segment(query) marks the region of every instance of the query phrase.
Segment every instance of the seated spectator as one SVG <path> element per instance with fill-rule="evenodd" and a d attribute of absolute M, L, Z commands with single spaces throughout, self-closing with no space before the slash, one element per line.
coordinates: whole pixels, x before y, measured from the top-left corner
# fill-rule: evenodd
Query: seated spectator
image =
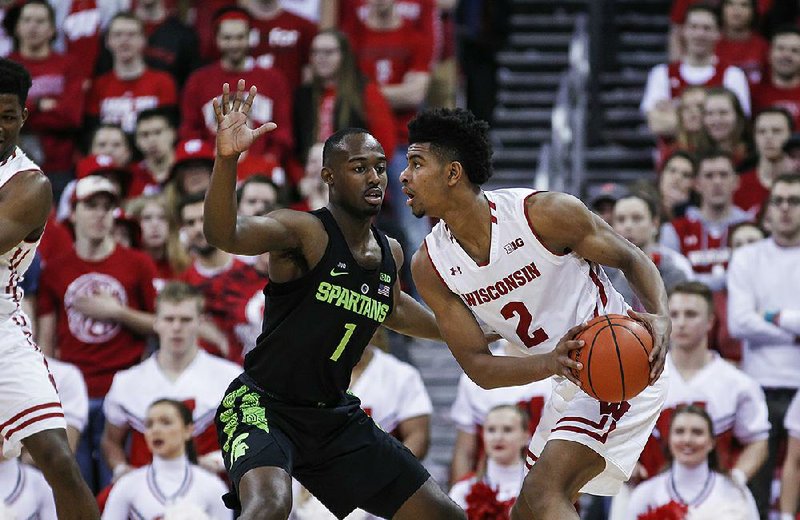
<path fill-rule="evenodd" d="M 92 155 L 109 155 L 117 166 L 128 166 L 131 162 L 133 158 L 133 149 L 127 135 L 119 124 L 111 123 L 103 123 L 95 128 L 90 139 L 88 153 Z"/>
<path fill-rule="evenodd" d="M 658 165 L 663 167 L 664 161 L 676 151 L 683 151 L 691 154 L 696 153 L 701 144 L 703 133 L 703 112 L 706 96 L 706 87 L 687 87 L 680 95 L 676 114 L 677 122 L 657 120 L 667 125 L 663 128 L 650 128 L 657 136 Z M 673 130 L 675 124 L 674 136 L 670 135 Z"/>
<path fill-rule="evenodd" d="M 781 516 L 779 520 L 795 520 L 800 502 L 800 397 L 796 396 L 792 401 L 786 413 L 785 420 L 785 428 L 788 433 L 788 444 L 786 456 L 783 467 L 781 480 L 780 503 L 779 507 Z"/>
<path fill-rule="evenodd" d="M 598 215 L 609 225 L 613 225 L 613 210 L 614 206 L 618 200 L 629 195 L 630 193 L 629 189 L 617 183 L 610 182 L 599 185 L 590 185 L 587 195 L 587 205 L 589 209 Z"/>
<path fill-rule="evenodd" d="M 483 436 L 483 429 L 487 414 L 494 407 L 501 404 L 514 403 L 526 412 L 529 419 L 527 430 L 529 435 L 533 434 L 539 422 L 546 401 L 550 395 L 552 382 L 548 380 L 537 381 L 526 385 L 486 390 L 480 387 L 463 373 L 459 379 L 456 398 L 450 410 L 450 416 L 456 426 L 456 439 L 453 451 L 450 473 L 450 482 L 455 483 L 471 473 L 481 470 L 486 465 Z M 521 355 L 511 344 L 505 341 L 499 341 L 493 345 L 493 354 L 498 355 Z"/>
<path fill-rule="evenodd" d="M 696 167 L 693 155 L 678 150 L 667 157 L 659 174 L 658 187 L 658 193 L 660 197 L 660 222 L 667 222 L 684 215 L 687 207 L 691 202 L 693 192 L 692 188 L 695 181 Z"/>
<path fill-rule="evenodd" d="M 282 73 L 275 68 L 267 69 L 256 66 L 254 59 L 249 56 L 250 48 L 249 37 L 251 26 L 251 18 L 246 10 L 236 7 L 220 9 L 214 20 L 216 43 L 221 55 L 219 60 L 195 71 L 189 78 L 183 90 L 181 101 L 182 124 L 179 128 L 179 137 L 184 140 L 202 139 L 212 146 L 216 128 L 216 122 L 211 101 L 219 96 L 219 84 L 228 83 L 233 91 L 241 78 L 249 85 L 258 85 L 258 90 L 249 113 L 251 124 L 258 125 L 271 121 L 279 127 L 254 143 L 247 153 L 255 155 L 268 155 L 279 164 L 284 164 L 293 151 L 292 112 L 292 94 Z"/>
<path fill-rule="evenodd" d="M 786 142 L 784 145 L 784 151 L 793 163 L 792 170 L 797 172 L 800 171 L 800 134 L 794 132 Z"/>
<path fill-rule="evenodd" d="M 524 453 L 530 440 L 530 434 L 527 429 L 528 421 L 527 414 L 520 408 L 512 404 L 494 406 L 488 413 L 485 420 L 483 444 L 487 460 L 486 467 L 476 473 L 468 475 L 453 485 L 449 493 L 454 502 L 464 509 L 468 519 L 484 519 L 488 512 L 494 518 L 508 518 L 511 508 L 519 495 L 526 472 Z"/>
<path fill-rule="evenodd" d="M 708 503 L 718 505 L 728 503 L 746 503 L 746 520 L 758 520 L 759 516 L 752 496 L 747 488 L 721 472 L 717 465 L 713 423 L 707 412 L 694 404 L 676 409 L 670 421 L 668 442 L 671 462 L 669 470 L 641 484 L 633 491 L 627 511 L 626 520 L 644 520 L 668 518 L 685 518 L 688 513 Z"/>
<path fill-rule="evenodd" d="M 3 23 L 16 42 L 14 51 L 9 58 L 23 65 L 30 72 L 33 83 L 26 102 L 28 116 L 21 139 L 21 146 L 29 153 L 37 151 L 40 156 L 34 158 L 51 181 L 56 201 L 71 178 L 76 138 L 82 122 L 85 95 L 84 84 L 86 77 L 81 75 L 72 58 L 55 51 L 53 46 L 56 30 L 54 9 L 46 0 L 27 0 L 8 12 Z"/>
<path fill-rule="evenodd" d="M 730 90 L 723 88 L 711 88 L 707 92 L 703 108 L 703 128 L 697 154 L 702 155 L 712 150 L 721 150 L 730 154 L 734 161 L 734 167 L 738 168 L 750 154 L 750 145 L 748 131 L 748 120 L 735 94 Z"/>
<path fill-rule="evenodd" d="M 643 114 L 647 116 L 648 125 L 652 132 L 658 135 L 674 135 L 674 129 L 677 119 L 675 113 L 676 107 L 673 101 L 677 99 L 685 88 L 691 85 L 709 87 L 724 86 L 736 94 L 745 113 L 750 113 L 750 97 L 747 79 L 741 69 L 720 62 L 714 53 L 716 44 L 720 37 L 719 30 L 720 26 L 717 11 L 705 4 L 695 4 L 687 9 L 686 22 L 682 27 L 682 32 L 686 42 L 686 51 L 677 60 L 667 64 L 656 65 L 649 73 L 640 109 Z"/>
<path fill-rule="evenodd" d="M 40 471 L 29 465 L 21 463 L 18 457 L 8 458 L 0 457 L 0 494 L 3 498 L 0 502 L 0 518 L 7 519 L 22 519 L 57 520 L 56 508 L 52 490 Z"/>
<path fill-rule="evenodd" d="M 739 67 L 746 75 L 751 85 L 759 83 L 766 69 L 767 58 L 769 50 L 769 43 L 757 30 L 759 21 L 758 0 L 721 0 L 721 23 L 722 35 L 716 47 L 716 54 L 722 63 Z"/>
<path fill-rule="evenodd" d="M 145 109 L 160 107 L 175 107 L 177 103 L 177 95 L 175 83 L 170 74 L 149 68 L 144 61 L 145 35 L 143 22 L 130 12 L 120 12 L 113 17 L 109 25 L 106 37 L 106 43 L 112 55 L 112 70 L 95 78 L 87 97 L 86 110 L 86 127 L 92 129 L 99 123 L 118 123 L 128 135 L 134 132 L 138 114 Z"/>
<path fill-rule="evenodd" d="M 311 46 L 311 83 L 303 86 L 297 91 L 294 118 L 295 140 L 298 158 L 302 161 L 306 160 L 309 150 L 314 143 L 322 143 L 336 131 L 348 127 L 363 127 L 378 139 L 390 160 L 397 143 L 397 138 L 392 111 L 376 83 L 367 79 L 360 71 L 349 42 L 344 34 L 335 30 L 327 30 L 319 33 L 313 40 Z"/>
<path fill-rule="evenodd" d="M 145 441 L 153 456 L 152 463 L 122 476 L 112 488 L 103 512 L 103 520 L 126 520 L 130 518 L 170 518 L 166 511 L 180 504 L 179 510 L 191 507 L 195 514 L 184 518 L 219 520 L 231 520 L 232 514 L 223 503 L 222 497 L 227 491 L 225 484 L 215 475 L 197 466 L 192 438 L 195 422 L 189 409 L 184 403 L 174 400 L 161 398 L 149 405 L 143 422 Z"/>
<path fill-rule="evenodd" d="M 681 283 L 693 278 L 692 266 L 683 255 L 658 243 L 656 239 L 659 227 L 659 220 L 655 202 L 643 195 L 631 195 L 617 201 L 613 208 L 612 226 L 614 230 L 647 254 L 656 266 L 667 290 Z M 614 287 L 634 310 L 644 312 L 644 306 L 632 289 L 621 270 L 612 268 L 603 267 Z"/>
<path fill-rule="evenodd" d="M 162 396 L 185 403 L 193 415 L 195 427 L 192 433 L 201 466 L 215 473 L 222 472 L 224 468 L 213 417 L 227 385 L 220 386 L 227 377 L 234 378 L 242 371 L 240 366 L 208 354 L 197 346 L 203 302 L 202 294 L 196 289 L 179 282 L 171 282 L 158 294 L 154 327 L 159 339 L 159 350 L 145 361 L 116 374 L 103 406 L 106 419 L 102 440 L 103 455 L 113 471 L 115 481 L 133 468 L 140 467 L 150 462 L 152 453 L 145 444 L 145 431 L 146 417 L 151 403 Z"/>
<path fill-rule="evenodd" d="M 309 52 L 312 40 L 317 33 L 316 24 L 286 9 L 279 0 L 242 0 L 238 3 L 246 8 L 251 15 L 252 27 L 250 33 L 252 52 L 258 66 L 264 68 L 275 68 L 284 74 L 290 91 L 294 92 L 303 81 L 303 73 L 309 62 Z"/>
<path fill-rule="evenodd" d="M 771 40 L 769 55 L 769 73 L 765 75 L 761 82 L 753 87 L 753 112 L 758 112 L 772 106 L 778 106 L 787 109 L 794 119 L 794 128 L 800 128 L 800 29 L 795 26 L 785 26 L 774 33 Z"/>
<path fill-rule="evenodd" d="M 321 179 L 323 143 L 315 143 L 308 151 L 307 157 L 305 165 L 304 176 L 298 186 L 299 191 L 302 197 L 302 201 L 306 206 L 302 209 L 313 210 L 318 209 L 327 205 L 328 201 L 328 187 Z"/>
<path fill-rule="evenodd" d="M 173 114 L 165 109 L 157 108 L 142 111 L 138 117 L 134 136 L 136 147 L 142 156 L 142 160 L 134 166 L 134 180 L 131 192 L 131 196 L 160 193 L 169 179 L 174 162 L 177 133 L 176 125 Z"/>
<path fill-rule="evenodd" d="M 185 196 L 203 194 L 208 188 L 214 161 L 215 150 L 213 146 L 199 139 L 191 139 L 179 143 L 175 150 L 170 176 L 165 191 L 168 200 L 173 207 Z"/>
<path fill-rule="evenodd" d="M 774 179 L 783 173 L 789 173 L 794 169 L 794 164 L 790 157 L 784 152 L 783 147 L 788 140 L 794 128 L 792 116 L 784 108 L 775 107 L 765 109 L 756 115 L 754 122 L 754 139 L 756 147 L 757 162 L 754 167 L 741 173 L 739 187 L 734 194 L 734 203 L 755 217 L 760 214 L 764 204 L 769 196 L 769 190 Z"/>
<path fill-rule="evenodd" d="M 700 157 L 695 187 L 701 198 L 700 207 L 690 206 L 685 215 L 663 225 L 661 230 L 660 243 L 686 256 L 692 265 L 697 280 L 706 284 L 715 292 L 725 287 L 725 274 L 730 254 L 727 237 L 730 226 L 751 219 L 750 215 L 734 205 L 732 199 L 739 182 L 730 155 L 721 151 L 715 151 Z"/>

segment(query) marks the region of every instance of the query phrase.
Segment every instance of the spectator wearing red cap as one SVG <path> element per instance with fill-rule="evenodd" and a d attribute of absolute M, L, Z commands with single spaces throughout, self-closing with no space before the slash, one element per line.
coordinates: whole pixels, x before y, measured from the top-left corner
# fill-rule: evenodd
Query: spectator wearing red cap
<path fill-rule="evenodd" d="M 118 206 L 120 198 L 117 186 L 102 175 L 90 175 L 78 180 L 73 198 L 73 212 L 70 218 L 75 234 L 75 248 L 65 248 L 43 267 L 38 296 L 39 326 L 39 343 L 45 353 L 76 365 L 82 372 L 87 384 L 90 400 L 89 421 L 77 454 L 83 475 L 91 487 L 98 491 L 109 479 L 111 475 L 97 456 L 104 419 L 102 415 L 102 402 L 115 373 L 138 362 L 144 351 L 146 334 L 152 332 L 152 315 L 155 293 L 153 283 L 155 268 L 149 257 L 143 253 L 117 245 L 112 237 L 114 208 Z"/>
<path fill-rule="evenodd" d="M 244 9 L 232 7 L 221 10 L 216 19 L 216 42 L 221 54 L 221 59 L 194 72 L 186 83 L 181 100 L 181 113 L 183 120 L 178 133 L 181 139 L 202 139 L 213 145 L 216 128 L 212 100 L 219 96 L 219 85 L 226 82 L 230 84 L 233 90 L 241 78 L 249 85 L 258 85 L 258 92 L 254 99 L 249 116 L 254 126 L 273 121 L 279 127 L 254 144 L 248 152 L 254 155 L 270 154 L 282 165 L 289 158 L 293 147 L 291 114 L 292 110 L 291 94 L 284 75 L 277 69 L 264 69 L 256 66 L 254 59 L 248 55 L 250 51 L 249 36 L 251 25 L 249 14 Z"/>
<path fill-rule="evenodd" d="M 110 22 L 106 38 L 106 43 L 113 57 L 113 70 L 98 77 L 94 81 L 87 97 L 86 115 L 88 128 L 93 128 L 100 122 L 108 122 L 120 124 L 125 133 L 133 133 L 138 113 L 145 109 L 166 106 L 175 106 L 177 102 L 177 94 L 174 79 L 167 73 L 149 68 L 144 61 L 145 36 L 143 22 L 129 12 L 122 12 L 115 15 Z"/>
<path fill-rule="evenodd" d="M 28 116 L 22 137 L 26 150 L 40 150 L 42 171 L 50 178 L 56 200 L 70 179 L 76 138 L 82 121 L 85 95 L 83 88 L 85 78 L 70 57 L 55 51 L 53 47 L 56 31 L 55 14 L 51 5 L 45 0 L 28 0 L 10 9 L 2 23 L 14 37 L 15 49 L 9 58 L 23 65 L 31 74 L 33 82 L 26 104 Z"/>

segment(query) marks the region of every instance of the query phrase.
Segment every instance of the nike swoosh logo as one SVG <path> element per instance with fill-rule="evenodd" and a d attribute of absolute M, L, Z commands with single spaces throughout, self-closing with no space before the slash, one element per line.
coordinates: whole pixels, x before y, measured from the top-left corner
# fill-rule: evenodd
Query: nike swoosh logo
<path fill-rule="evenodd" d="M 333 277 L 344 275 L 348 274 L 349 273 L 345 271 L 341 272 L 336 272 L 334 268 L 330 271 L 330 275 Z"/>

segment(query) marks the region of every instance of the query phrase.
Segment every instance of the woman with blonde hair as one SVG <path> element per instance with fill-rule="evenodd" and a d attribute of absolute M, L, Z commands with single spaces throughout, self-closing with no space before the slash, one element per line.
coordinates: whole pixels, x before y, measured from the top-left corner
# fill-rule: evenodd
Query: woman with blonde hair
<path fill-rule="evenodd" d="M 720 150 L 730 153 L 734 161 L 734 166 L 738 168 L 751 153 L 748 128 L 748 119 L 737 96 L 731 90 L 721 87 L 715 87 L 707 91 L 706 97 L 703 107 L 703 130 L 698 149 L 700 155 L 715 150 Z"/>

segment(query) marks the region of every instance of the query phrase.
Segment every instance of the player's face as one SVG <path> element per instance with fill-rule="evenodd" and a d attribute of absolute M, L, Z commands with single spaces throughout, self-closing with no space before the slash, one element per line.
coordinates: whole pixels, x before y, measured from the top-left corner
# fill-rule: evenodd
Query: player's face
<path fill-rule="evenodd" d="M 208 255 L 215 250 L 206 240 L 203 229 L 204 203 L 201 201 L 196 203 L 186 205 L 182 210 L 181 215 L 182 225 L 181 232 L 184 236 L 185 242 L 189 250 L 202 256 Z"/>
<path fill-rule="evenodd" d="M 55 29 L 50 19 L 48 10 L 44 5 L 30 4 L 22 8 L 16 28 L 16 34 L 22 45 L 38 48 L 48 46 L 55 33 Z"/>
<path fill-rule="evenodd" d="M 225 20 L 220 23 L 216 36 L 216 42 L 221 55 L 225 59 L 235 63 L 238 63 L 245 59 L 249 51 L 249 25 L 244 20 Z"/>
<path fill-rule="evenodd" d="M 790 132 L 789 123 L 783 115 L 776 113 L 765 113 L 757 118 L 754 129 L 756 146 L 759 155 L 769 160 L 777 160 L 783 156 L 783 146 L 790 137 Z"/>
<path fill-rule="evenodd" d="M 789 79 L 800 73 L 800 35 L 792 34 L 782 34 L 774 37 L 770 51 L 770 63 L 772 71 L 781 78 Z"/>
<path fill-rule="evenodd" d="M 613 210 L 612 223 L 613 229 L 636 246 L 642 249 L 654 241 L 656 230 L 656 223 L 650 214 L 646 203 L 642 200 L 638 198 L 630 197 L 618 201 L 615 205 Z"/>
<path fill-rule="evenodd" d="M 729 97 L 725 95 L 712 95 L 707 98 L 704 106 L 703 119 L 704 126 L 712 140 L 718 143 L 731 139 L 733 133 L 736 127 L 737 118 L 735 109 Z"/>
<path fill-rule="evenodd" d="M 323 80 L 330 80 L 334 79 L 341 65 L 342 56 L 337 39 L 332 34 L 325 33 L 316 36 L 312 41 L 309 60 L 312 70 L 315 75 Z"/>
<path fill-rule="evenodd" d="M 115 165 L 125 166 L 131 161 L 131 151 L 126 138 L 121 129 L 115 128 L 101 128 L 95 134 L 92 140 L 90 153 L 97 155 L 107 155 L 111 157 Z"/>
<path fill-rule="evenodd" d="M 0 160 L 4 159 L 9 155 L 17 144 L 20 130 L 28 114 L 27 110 L 22 107 L 18 96 L 14 94 L 0 94 Z"/>
<path fill-rule="evenodd" d="M 138 22 L 134 20 L 122 19 L 117 19 L 111 25 L 108 30 L 107 39 L 107 45 L 114 58 L 123 62 L 142 56 L 146 43 L 143 31 L 142 25 Z"/>
<path fill-rule="evenodd" d="M 730 235 L 730 245 L 733 250 L 737 249 L 743 246 L 760 240 L 764 238 L 764 232 L 759 228 L 753 225 L 744 225 L 736 228 L 736 230 Z"/>
<path fill-rule="evenodd" d="M 157 203 L 152 202 L 145 205 L 139 217 L 139 223 L 141 230 L 142 247 L 156 249 L 165 246 L 168 238 L 169 230 L 169 223 L 165 208 Z"/>
<path fill-rule="evenodd" d="M 143 121 L 137 125 L 135 137 L 137 147 L 146 157 L 158 160 L 165 158 L 172 149 L 175 141 L 176 135 L 175 131 L 163 117 L 153 117 Z"/>
<path fill-rule="evenodd" d="M 800 238 L 800 183 L 792 183 L 778 182 L 773 186 L 769 200 L 768 217 L 772 232 L 778 237 L 788 241 L 795 242 Z"/>
<path fill-rule="evenodd" d="M 98 194 L 88 198 L 83 201 L 78 201 L 75 206 L 72 216 L 72 220 L 75 228 L 76 238 L 83 238 L 93 242 L 102 240 L 111 236 L 114 225 L 113 211 L 116 207 L 116 205 L 108 194 Z"/>
<path fill-rule="evenodd" d="M 693 180 L 693 168 L 691 163 L 688 159 L 679 156 L 671 159 L 665 166 L 662 171 L 659 181 L 659 188 L 662 198 L 672 203 L 683 202 L 688 200 Z"/>
<path fill-rule="evenodd" d="M 488 458 L 502 465 L 508 465 L 519 462 L 521 458 L 521 452 L 528 444 L 528 432 L 523 427 L 520 415 L 512 410 L 502 408 L 493 411 L 488 414 L 483 426 L 484 447 Z"/>
<path fill-rule="evenodd" d="M 722 13 L 723 25 L 730 29 L 737 29 L 741 30 L 749 28 L 754 14 L 750 0 L 727 0 L 723 5 Z"/>
<path fill-rule="evenodd" d="M 671 344 L 673 348 L 691 350 L 698 348 L 706 344 L 707 336 L 713 325 L 713 317 L 704 298 L 696 294 L 674 293 L 669 300 L 669 310 L 672 323 Z"/>
<path fill-rule="evenodd" d="M 370 217 L 375 215 L 380 211 L 387 184 L 387 161 L 382 146 L 374 137 L 368 134 L 354 134 L 345 139 L 344 150 L 337 151 L 334 166 L 323 170 L 323 178 L 329 183 L 331 201 L 357 216 Z"/>
<path fill-rule="evenodd" d="M 243 216 L 258 216 L 265 215 L 276 208 L 277 198 L 277 191 L 272 185 L 260 182 L 252 182 L 245 185 L 242 194 L 241 200 L 238 206 L 238 213 Z"/>
<path fill-rule="evenodd" d="M 192 426 L 184 425 L 178 410 L 172 404 L 162 403 L 150 407 L 145 418 L 145 430 L 144 435 L 148 447 L 153 454 L 166 459 L 171 459 L 185 455 L 185 443 L 191 438 Z"/>
<path fill-rule="evenodd" d="M 198 300 L 188 299 L 178 302 L 163 301 L 157 305 L 154 329 L 158 335 L 160 348 L 166 355 L 184 355 L 197 349 L 197 339 L 200 323 L 200 312 Z"/>
<path fill-rule="evenodd" d="M 412 143 L 407 151 L 408 164 L 405 170 L 401 173 L 400 181 L 403 186 L 403 191 L 408 197 L 406 204 L 411 207 L 412 214 L 419 218 L 426 216 L 440 216 L 437 212 L 437 205 L 447 197 L 447 183 L 446 166 L 432 150 L 430 143 Z"/>
<path fill-rule="evenodd" d="M 693 413 L 682 413 L 673 419 L 670 431 L 669 445 L 671 453 L 675 461 L 685 466 L 696 467 L 708 460 L 708 454 L 714 449 L 714 441 L 705 418 Z"/>
<path fill-rule="evenodd" d="M 695 11 L 688 14 L 684 27 L 684 37 L 688 54 L 704 56 L 713 53 L 716 43 L 720 36 L 716 21 L 710 12 L 699 11 Z"/>
<path fill-rule="evenodd" d="M 718 158 L 702 161 L 699 168 L 695 183 L 695 188 L 700 194 L 704 204 L 708 204 L 713 207 L 723 206 L 731 203 L 733 194 L 739 186 L 739 180 L 730 161 L 724 157 L 718 157 Z"/>

